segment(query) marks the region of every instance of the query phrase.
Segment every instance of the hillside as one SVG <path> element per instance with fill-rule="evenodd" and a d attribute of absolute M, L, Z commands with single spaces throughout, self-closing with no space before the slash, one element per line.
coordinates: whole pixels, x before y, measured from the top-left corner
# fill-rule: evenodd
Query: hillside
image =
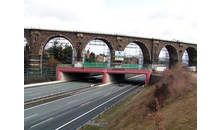
<path fill-rule="evenodd" d="M 154 98 L 157 97 L 161 108 L 160 111 L 160 116 L 162 117 L 162 121 L 160 122 L 160 126 L 164 126 L 168 130 L 193 130 L 197 129 L 197 73 L 187 73 L 179 70 L 170 71 L 163 74 L 160 82 L 152 86 L 145 87 L 140 91 L 132 95 L 122 102 L 94 120 L 108 122 L 108 125 L 103 127 L 97 126 L 85 126 L 84 129 L 89 130 L 156 130 L 159 128 L 155 124 L 155 117 L 157 112 L 155 108 L 156 108 L 156 103 Z M 154 119 L 150 119 L 150 114 L 153 115 Z M 187 80 L 188 82 L 187 84 L 183 83 Z"/>

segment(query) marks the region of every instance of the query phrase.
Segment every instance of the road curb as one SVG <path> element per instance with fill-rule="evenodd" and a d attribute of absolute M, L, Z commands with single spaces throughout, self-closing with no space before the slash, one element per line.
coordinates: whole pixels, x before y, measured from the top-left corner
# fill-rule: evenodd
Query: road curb
<path fill-rule="evenodd" d="M 53 81 L 49 82 L 37 83 L 24 85 L 24 88 L 34 87 L 44 85 L 52 84 L 59 83 L 63 82 L 64 81 Z"/>

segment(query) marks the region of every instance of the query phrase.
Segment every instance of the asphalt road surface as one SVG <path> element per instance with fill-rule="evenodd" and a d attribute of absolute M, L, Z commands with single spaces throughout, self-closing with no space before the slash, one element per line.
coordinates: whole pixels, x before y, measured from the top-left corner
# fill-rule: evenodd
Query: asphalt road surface
<path fill-rule="evenodd" d="M 143 82 L 145 77 L 141 76 L 134 79 L 132 79 L 122 82 L 126 84 L 122 87 L 119 87 L 118 84 L 112 84 L 95 89 L 84 92 L 74 95 L 57 100 L 39 105 L 30 108 L 24 109 L 24 129 L 27 130 L 74 130 L 80 127 L 87 122 L 92 119 L 103 111 L 117 102 L 126 96 L 134 92 L 142 87 L 137 85 L 141 82 Z"/>
<path fill-rule="evenodd" d="M 88 83 L 78 82 L 74 81 L 76 82 L 70 82 L 60 83 L 48 85 L 44 85 L 39 87 L 25 88 L 24 91 L 24 100 L 30 99 L 34 98 L 48 95 L 60 92 L 71 90 L 75 89 L 80 88 L 94 84 L 95 83 Z"/>
<path fill-rule="evenodd" d="M 75 89 L 80 88 L 82 88 L 93 84 L 97 84 L 93 82 L 88 82 L 88 80 L 83 80 L 85 81 L 76 81 L 60 83 L 53 84 L 47 85 L 43 85 L 29 88 L 25 88 L 24 91 L 24 100 L 26 100 L 39 97 L 48 95 L 60 92 L 62 92 Z M 99 82 L 101 81 L 101 77 L 97 78 Z"/>

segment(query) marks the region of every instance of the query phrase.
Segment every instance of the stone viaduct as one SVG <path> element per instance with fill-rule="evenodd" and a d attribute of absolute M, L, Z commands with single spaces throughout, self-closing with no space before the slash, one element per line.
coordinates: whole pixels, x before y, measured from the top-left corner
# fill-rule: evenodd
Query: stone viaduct
<path fill-rule="evenodd" d="M 26 39 L 29 46 L 30 53 L 29 56 L 29 68 L 41 68 L 42 64 L 43 50 L 46 44 L 53 38 L 58 37 L 62 37 L 68 40 L 72 45 L 74 49 L 75 53 L 75 61 L 82 61 L 84 49 L 89 42 L 96 39 L 101 40 L 106 43 L 110 50 L 112 56 L 114 57 L 116 51 L 123 51 L 129 43 L 133 42 L 137 44 L 141 49 L 143 53 L 143 64 L 157 64 L 159 60 L 159 54 L 163 47 L 166 47 L 169 53 L 170 57 L 170 63 L 171 65 L 182 62 L 182 57 L 185 50 L 187 50 L 189 57 L 189 66 L 193 66 L 197 65 L 197 44 L 186 43 L 175 41 L 170 41 L 158 39 L 146 38 L 130 36 L 106 34 L 92 33 L 88 32 L 66 31 L 57 30 L 35 29 L 24 29 L 24 38 Z M 112 64 L 115 61 L 113 57 L 111 60 Z"/>

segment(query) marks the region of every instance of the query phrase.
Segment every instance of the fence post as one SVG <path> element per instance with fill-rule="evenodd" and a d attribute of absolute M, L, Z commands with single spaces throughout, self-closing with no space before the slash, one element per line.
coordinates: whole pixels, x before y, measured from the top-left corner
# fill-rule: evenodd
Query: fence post
<path fill-rule="evenodd" d="M 52 77 L 52 66 L 50 70 L 51 72 L 51 76 L 49 77 Z"/>
<path fill-rule="evenodd" d="M 56 77 L 55 77 L 57 81 L 57 68 L 56 70 Z"/>
<path fill-rule="evenodd" d="M 40 68 L 40 82 L 42 78 L 42 68 Z"/>
<path fill-rule="evenodd" d="M 48 74 L 47 76 L 48 68 L 46 68 L 46 73 L 45 78 L 47 81 Z"/>
<path fill-rule="evenodd" d="M 26 80 L 27 81 L 28 81 L 28 77 L 29 73 L 28 75 L 29 72 L 27 67 L 27 69 Z"/>
<path fill-rule="evenodd" d="M 35 82 L 35 69 L 34 67 L 33 78 L 33 82 Z"/>

